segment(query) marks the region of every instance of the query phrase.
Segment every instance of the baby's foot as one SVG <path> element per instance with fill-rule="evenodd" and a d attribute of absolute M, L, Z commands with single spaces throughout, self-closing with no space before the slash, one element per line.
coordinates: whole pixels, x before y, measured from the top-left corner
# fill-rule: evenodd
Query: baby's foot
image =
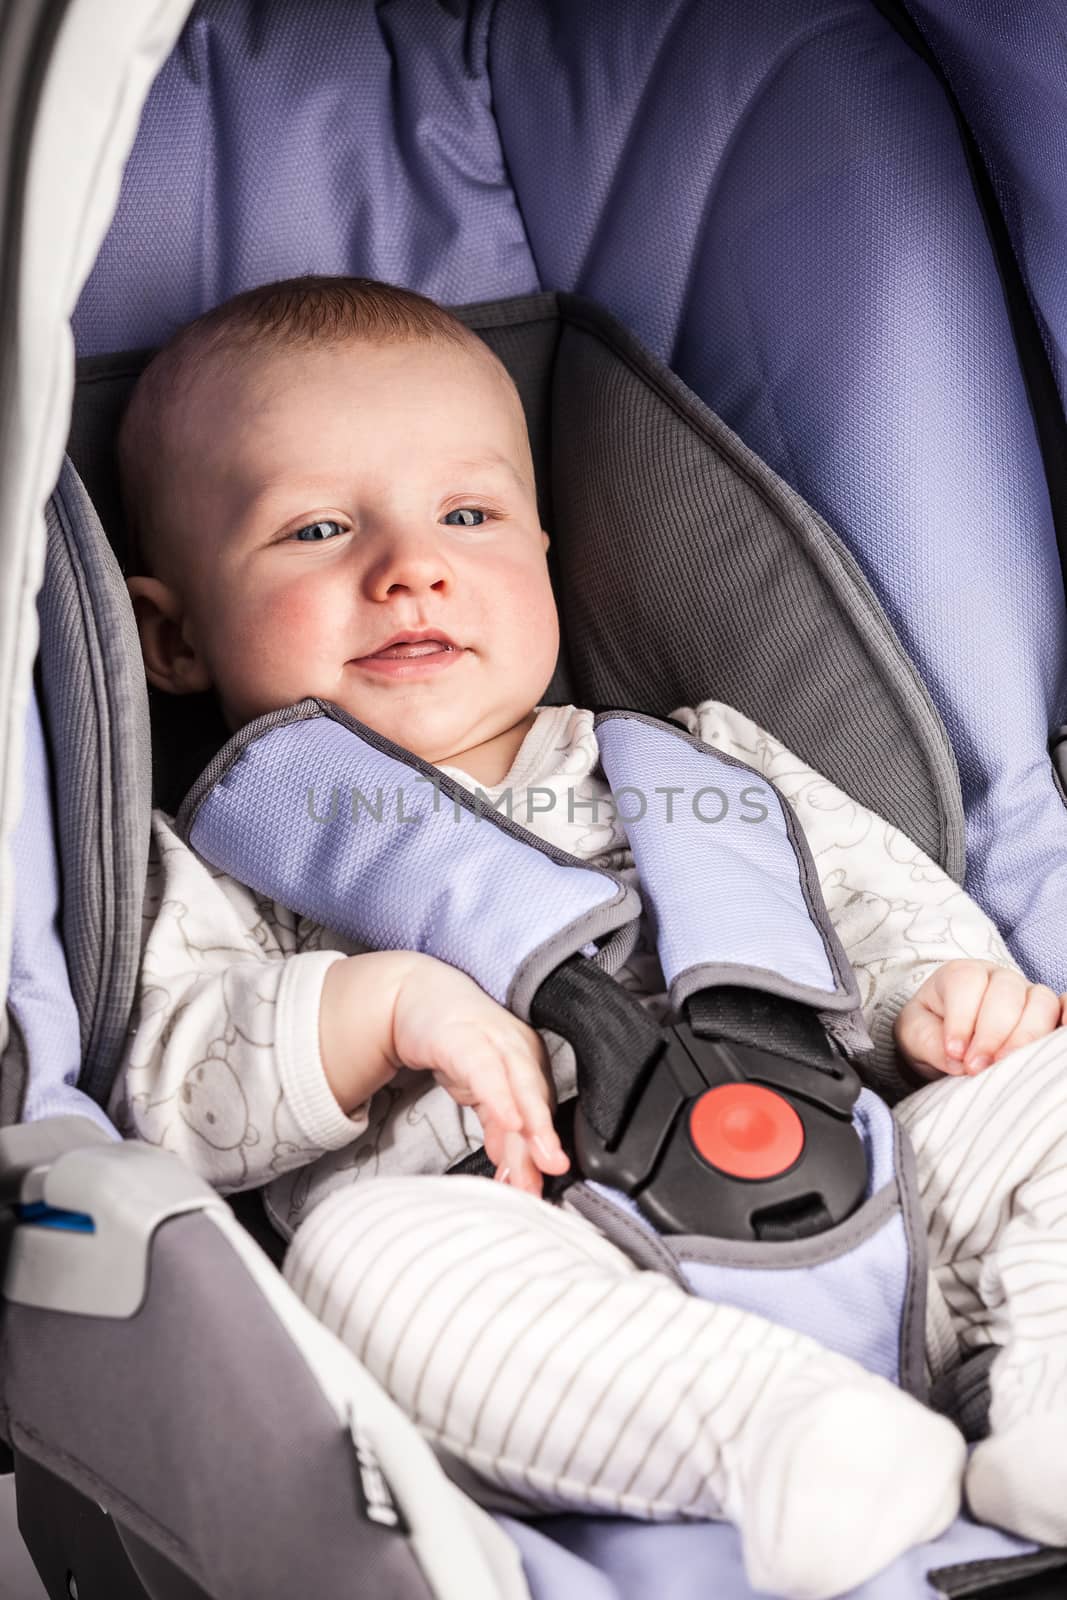
<path fill-rule="evenodd" d="M 977 1520 L 997 1526 L 1021 1537 L 1052 1546 L 1067 1546 L 1067 1412 L 1060 1410 L 1022 1416 L 1009 1427 L 995 1432 L 976 1446 L 967 1467 L 965 1483 L 969 1509 Z"/>
<path fill-rule="evenodd" d="M 965 1441 L 954 1425 L 881 1378 L 870 1376 L 813 1389 L 809 1375 L 798 1374 L 791 1388 L 775 1385 L 774 1405 L 763 1406 L 745 1430 L 732 1479 L 737 1503 L 725 1508 L 741 1529 L 746 1574 L 754 1588 L 788 1600 L 831 1600 L 875 1575 L 907 1549 L 938 1536 L 958 1514 L 966 1455 Z"/>

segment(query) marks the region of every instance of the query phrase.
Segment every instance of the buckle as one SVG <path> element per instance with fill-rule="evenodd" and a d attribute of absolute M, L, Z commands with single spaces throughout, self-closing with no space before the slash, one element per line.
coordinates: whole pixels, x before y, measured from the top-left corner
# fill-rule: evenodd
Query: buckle
<path fill-rule="evenodd" d="M 866 1150 L 850 1116 L 861 1084 L 845 1059 L 826 1072 L 748 1044 L 697 1035 L 685 1020 L 663 1029 L 663 1045 L 639 1081 L 619 1133 L 609 1144 L 601 1139 L 578 1106 L 575 1127 L 576 1157 L 583 1177 L 623 1191 L 660 1232 L 749 1240 L 798 1238 L 817 1233 L 842 1221 L 862 1202 L 867 1182 Z"/>

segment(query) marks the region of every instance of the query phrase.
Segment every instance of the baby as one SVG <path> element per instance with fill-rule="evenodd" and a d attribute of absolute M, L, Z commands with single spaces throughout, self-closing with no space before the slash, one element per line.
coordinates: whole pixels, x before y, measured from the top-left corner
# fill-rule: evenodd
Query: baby
<path fill-rule="evenodd" d="M 711 701 L 673 713 L 701 739 L 765 772 L 791 802 L 807 834 L 829 913 L 860 979 L 875 1050 L 866 1076 L 890 1101 L 915 1150 L 930 1243 L 929 1371 L 937 1373 L 984 1344 L 1002 1346 L 992 1369 L 991 1433 L 970 1456 L 953 1425 L 888 1382 L 798 1332 L 685 1293 L 668 1275 L 641 1269 L 573 1207 L 540 1199 L 543 1177 L 569 1170 L 552 1111 L 574 1089 L 571 1048 L 516 1019 L 459 970 L 416 952 L 366 950 L 253 893 L 188 850 L 165 811 L 154 812 L 138 1015 L 111 1112 L 127 1132 L 174 1149 L 224 1192 L 266 1185 L 272 1217 L 291 1240 L 283 1271 L 292 1287 L 412 1416 L 465 1487 L 490 1506 L 735 1520 L 751 1584 L 779 1596 L 831 1597 L 863 1581 L 913 1544 L 938 1535 L 958 1512 L 963 1476 L 975 1515 L 1042 1542 L 1067 1543 L 1067 1125 L 1061 1083 L 1067 1060 L 1061 997 L 1021 975 L 989 920 L 910 840 L 838 791 L 735 709 Z M 540 703 L 556 664 L 559 634 L 522 405 L 507 371 L 479 338 L 425 297 L 369 279 L 304 278 L 245 292 L 182 329 L 142 374 L 120 429 L 119 460 L 132 544 L 128 579 L 149 683 L 171 695 L 213 690 L 229 730 L 308 696 L 321 696 L 472 789 L 520 794 L 514 820 L 575 854 L 633 875 L 625 833 L 607 805 L 597 828 L 580 802 L 606 795 L 591 711 Z M 618 976 L 656 1015 L 668 1008 L 655 948 L 642 942 Z M 482 1141 L 501 1181 L 440 1175 Z M 533 783 L 578 801 L 544 812 L 520 801 Z"/>

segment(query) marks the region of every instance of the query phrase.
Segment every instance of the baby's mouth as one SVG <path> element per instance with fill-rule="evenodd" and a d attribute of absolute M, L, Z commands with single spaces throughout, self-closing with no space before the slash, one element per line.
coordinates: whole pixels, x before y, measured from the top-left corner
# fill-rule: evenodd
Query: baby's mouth
<path fill-rule="evenodd" d="M 444 652 L 452 652 L 456 647 L 434 640 L 427 640 L 391 645 L 363 659 L 404 659 Z"/>
<path fill-rule="evenodd" d="M 429 679 L 444 671 L 467 650 L 444 631 L 428 628 L 399 630 L 375 650 L 355 659 L 352 664 L 379 679 L 395 680 L 403 683 Z"/>

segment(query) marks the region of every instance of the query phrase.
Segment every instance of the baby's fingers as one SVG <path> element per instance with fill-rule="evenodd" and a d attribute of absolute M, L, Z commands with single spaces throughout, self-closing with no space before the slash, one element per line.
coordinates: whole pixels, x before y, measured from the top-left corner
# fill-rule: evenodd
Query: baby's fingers
<path fill-rule="evenodd" d="M 972 1039 L 964 1061 L 965 1071 L 971 1075 L 985 1070 L 1002 1050 L 1007 1040 L 1022 1024 L 1031 987 L 1020 974 L 1005 968 L 996 968 L 990 972 L 988 984 L 975 1021 Z"/>
<path fill-rule="evenodd" d="M 485 1035 L 464 1042 L 462 1064 L 455 1069 L 440 1067 L 434 1071 L 434 1078 L 443 1085 L 458 1104 L 473 1106 L 482 1125 L 485 1145 L 491 1159 L 497 1160 L 496 1150 L 505 1134 L 519 1132 L 523 1125 L 523 1116 L 516 1102 L 503 1054 L 497 1043 Z"/>
<path fill-rule="evenodd" d="M 567 1171 L 570 1164 L 556 1133 L 551 1114 L 552 1090 L 546 1060 L 534 1059 L 519 1044 L 508 1050 L 508 1069 L 515 1099 L 522 1116 L 522 1132 L 526 1139 L 533 1161 L 542 1172 L 560 1174 Z"/>
<path fill-rule="evenodd" d="M 543 1192 L 542 1174 L 532 1159 L 525 1137 L 517 1133 L 507 1133 L 502 1142 L 502 1150 L 495 1175 L 496 1180 L 538 1196 Z"/>
<path fill-rule="evenodd" d="M 1016 1026 L 1000 1045 L 995 1054 L 995 1059 L 999 1060 L 1014 1050 L 1044 1037 L 1060 1025 L 1063 998 L 1043 984 L 1033 984 L 1028 987 L 1022 1014 Z"/>
<path fill-rule="evenodd" d="M 963 1070 L 964 1058 L 973 1055 L 972 1034 L 989 987 L 990 973 L 987 964 L 977 961 L 959 960 L 946 963 L 931 979 L 937 1000 L 943 1005 L 943 1033 L 945 1065 L 942 1071 Z"/>
<path fill-rule="evenodd" d="M 497 1038 L 469 1066 L 469 1092 L 482 1125 L 486 1152 L 498 1167 L 512 1167 L 511 1183 L 541 1193 L 541 1172 L 556 1174 L 567 1172 L 570 1164 L 555 1132 L 550 1111 L 551 1086 L 540 1061 L 531 1060 L 522 1043 Z"/>
<path fill-rule="evenodd" d="M 913 997 L 898 1015 L 894 1033 L 898 1049 L 914 1075 L 931 1082 L 941 1074 L 960 1075 L 963 1069 L 959 1061 L 948 1056 L 945 1050 L 945 1031 L 942 1017 L 923 1003 L 921 999 Z"/>

